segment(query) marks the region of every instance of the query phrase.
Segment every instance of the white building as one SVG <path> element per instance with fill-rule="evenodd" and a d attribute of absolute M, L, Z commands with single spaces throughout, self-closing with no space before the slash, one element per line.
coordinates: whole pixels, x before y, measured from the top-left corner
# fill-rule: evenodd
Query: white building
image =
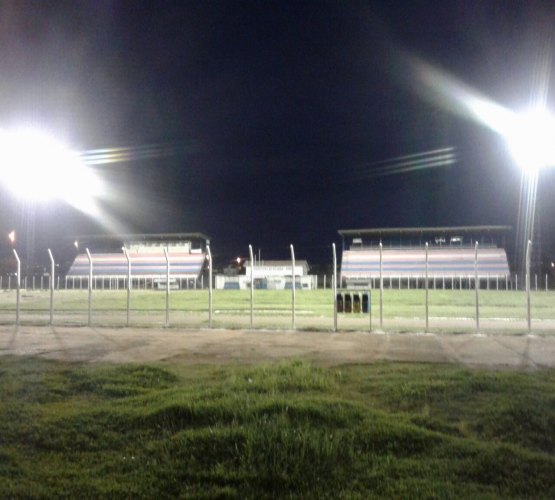
<path fill-rule="evenodd" d="M 272 289 L 276 290 L 285 289 L 291 289 L 292 285 L 292 277 L 293 273 L 291 261 L 279 261 L 263 261 L 255 262 L 252 272 L 252 278 L 254 282 L 254 287 L 258 289 Z M 226 276 L 220 275 L 216 276 L 216 288 L 221 289 L 249 289 L 251 281 L 251 269 L 250 260 L 245 263 L 245 274 L 236 276 Z M 316 289 L 316 276 L 308 275 L 309 266 L 306 260 L 299 260 L 295 262 L 295 285 L 297 289 Z"/>

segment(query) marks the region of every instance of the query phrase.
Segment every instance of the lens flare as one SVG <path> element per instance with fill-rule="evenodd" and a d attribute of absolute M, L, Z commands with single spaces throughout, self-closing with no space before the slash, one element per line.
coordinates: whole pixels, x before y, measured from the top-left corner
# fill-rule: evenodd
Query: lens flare
<path fill-rule="evenodd" d="M 77 154 L 58 141 L 40 131 L 31 129 L 19 129 L 12 131 L 0 130 L 0 181 L 19 197 L 28 201 L 63 200 L 85 213 L 95 215 L 98 210 L 96 199 L 103 191 L 102 183 L 93 170 L 85 165 Z"/>

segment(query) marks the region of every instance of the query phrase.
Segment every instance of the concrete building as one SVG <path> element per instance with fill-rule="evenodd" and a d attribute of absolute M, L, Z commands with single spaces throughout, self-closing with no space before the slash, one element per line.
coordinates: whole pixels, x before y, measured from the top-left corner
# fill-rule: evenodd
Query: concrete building
<path fill-rule="evenodd" d="M 281 260 L 268 260 L 255 262 L 252 272 L 253 281 L 255 289 L 271 289 L 276 290 L 291 289 L 293 280 L 292 279 L 293 273 L 291 261 Z M 221 289 L 246 289 L 250 288 L 251 278 L 251 265 L 249 260 L 245 264 L 245 274 L 234 276 L 228 276 L 220 275 L 216 276 L 216 288 Z M 295 287 L 298 289 L 312 289 L 316 288 L 316 276 L 309 275 L 309 266 L 307 260 L 296 260 L 294 273 L 295 275 Z"/>

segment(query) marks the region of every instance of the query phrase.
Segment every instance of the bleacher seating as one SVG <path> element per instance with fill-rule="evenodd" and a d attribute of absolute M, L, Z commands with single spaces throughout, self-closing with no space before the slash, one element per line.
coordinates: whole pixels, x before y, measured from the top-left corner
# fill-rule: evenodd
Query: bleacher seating
<path fill-rule="evenodd" d="M 428 276 L 434 276 L 457 277 L 474 276 L 475 248 L 443 247 L 429 249 L 428 260 Z M 382 277 L 402 278 L 413 277 L 422 277 L 425 273 L 425 248 L 383 248 L 382 255 Z M 380 276 L 380 253 L 379 248 L 366 248 L 342 251 L 341 276 L 345 279 L 359 279 L 376 278 Z M 509 267 L 506 252 L 501 248 L 488 247 L 478 249 L 477 269 L 479 277 L 506 277 L 510 275 Z"/>
<path fill-rule="evenodd" d="M 166 261 L 164 253 L 161 248 L 159 252 L 129 252 L 133 277 L 166 275 Z M 171 277 L 198 278 L 202 270 L 206 257 L 205 253 L 172 252 L 168 252 L 170 264 L 170 273 Z M 93 263 L 93 275 L 107 277 L 126 277 L 128 272 L 128 265 L 124 253 L 95 253 L 91 255 Z M 89 276 L 89 261 L 86 254 L 80 254 L 75 259 L 67 274 L 68 277 Z"/>

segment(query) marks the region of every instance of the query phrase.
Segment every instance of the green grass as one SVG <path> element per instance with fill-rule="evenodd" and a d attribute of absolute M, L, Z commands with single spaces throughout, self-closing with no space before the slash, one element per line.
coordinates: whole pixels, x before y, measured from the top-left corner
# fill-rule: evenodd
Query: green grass
<path fill-rule="evenodd" d="M 454 366 L 382 363 L 373 365 L 320 368 L 304 362 L 257 366 L 222 366 L 140 365 L 106 366 L 71 364 L 26 358 L 4 357 L 0 359 L 0 491 L 4 498 L 100 497 L 215 498 L 524 498 L 554 498 L 555 492 L 555 371 L 528 373 L 474 371 Z"/>
<path fill-rule="evenodd" d="M 445 319 L 467 319 L 468 328 L 473 328 L 475 313 L 475 292 L 466 290 L 429 290 L 429 311 L 431 327 Z M 526 297 L 525 292 L 482 290 L 480 294 L 480 318 L 486 320 L 499 320 L 500 328 L 504 327 L 503 323 L 526 320 Z M 208 326 L 208 290 L 183 290 L 170 292 L 170 324 L 189 327 Z M 328 329 L 332 327 L 333 297 L 329 290 L 298 291 L 296 295 L 296 314 L 300 328 L 313 328 Z M 385 325 L 400 320 L 423 323 L 425 315 L 425 294 L 423 290 L 407 290 L 385 289 L 383 296 L 383 310 Z M 225 327 L 245 327 L 250 325 L 250 291 L 215 290 L 213 298 L 213 314 L 214 326 Z M 254 297 L 255 327 L 286 327 L 290 325 L 291 309 L 291 291 L 256 290 Z M 135 326 L 146 326 L 159 325 L 165 322 L 165 293 L 160 291 L 133 290 L 131 299 L 132 321 Z M 94 290 L 93 295 L 93 319 L 96 325 L 123 325 L 126 319 L 126 292 Z M 59 324 L 85 323 L 87 317 L 88 291 L 62 290 L 55 293 L 55 321 Z M 48 321 L 49 301 L 49 292 L 22 291 L 22 323 L 44 323 Z M 532 316 L 535 321 L 555 320 L 555 292 L 532 292 Z M 15 292 L 0 292 L 0 323 L 14 322 Z M 358 314 L 340 315 L 340 329 L 366 329 L 368 324 L 367 316 Z M 379 314 L 379 292 L 373 290 L 372 295 L 373 316 L 375 325 Z"/>

